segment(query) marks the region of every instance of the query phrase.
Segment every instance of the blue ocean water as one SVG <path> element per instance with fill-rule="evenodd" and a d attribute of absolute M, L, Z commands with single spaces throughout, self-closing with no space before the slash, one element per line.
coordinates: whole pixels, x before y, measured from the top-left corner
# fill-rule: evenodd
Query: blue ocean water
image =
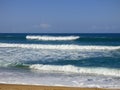
<path fill-rule="evenodd" d="M 39 84 L 56 85 L 54 84 L 56 83 L 68 86 L 74 86 L 101 87 L 119 87 L 120 71 L 120 34 L 117 33 L 111 34 L 106 33 L 102 34 L 95 34 L 90 33 L 86 34 L 82 34 L 60 33 L 61 34 L 56 33 L 52 34 L 44 33 L 40 34 L 30 33 L 7 33 L 1 33 L 0 36 L 0 73 L 1 71 L 0 78 L 1 78 L 0 82 L 3 83 L 20 83 L 35 84 Z M 38 78 L 45 79 L 46 79 L 47 76 L 47 82 L 39 80 Z M 22 77 L 27 77 L 22 80 L 21 82 Z M 28 81 L 32 76 L 33 79 Z M 55 82 L 51 84 L 48 82 Z M 61 79 L 59 80 L 57 79 L 61 77 Z M 91 81 L 92 85 L 87 83 L 90 83 Z M 99 80 L 101 79 L 102 81 Z"/>

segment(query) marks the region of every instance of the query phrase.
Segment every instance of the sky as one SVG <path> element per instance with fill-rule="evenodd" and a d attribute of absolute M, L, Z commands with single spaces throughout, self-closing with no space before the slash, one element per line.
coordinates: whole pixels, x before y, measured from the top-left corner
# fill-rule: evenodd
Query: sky
<path fill-rule="evenodd" d="M 120 0 L 0 0 L 0 33 L 120 33 Z"/>

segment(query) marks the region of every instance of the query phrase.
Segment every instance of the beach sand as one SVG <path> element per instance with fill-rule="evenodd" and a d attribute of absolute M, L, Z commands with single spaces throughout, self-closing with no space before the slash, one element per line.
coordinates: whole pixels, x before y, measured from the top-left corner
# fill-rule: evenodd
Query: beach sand
<path fill-rule="evenodd" d="M 95 88 L 87 88 L 73 87 L 69 87 L 55 86 L 46 86 L 32 85 L 25 85 L 11 84 L 0 84 L 0 90 L 118 90 L 116 89 L 109 89 Z"/>

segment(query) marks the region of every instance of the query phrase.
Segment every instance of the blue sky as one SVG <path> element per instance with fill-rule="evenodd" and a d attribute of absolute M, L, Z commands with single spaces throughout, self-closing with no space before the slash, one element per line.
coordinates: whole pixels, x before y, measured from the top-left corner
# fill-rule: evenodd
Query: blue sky
<path fill-rule="evenodd" d="M 120 33 L 120 0 L 0 0 L 0 33 L 47 33 Z"/>

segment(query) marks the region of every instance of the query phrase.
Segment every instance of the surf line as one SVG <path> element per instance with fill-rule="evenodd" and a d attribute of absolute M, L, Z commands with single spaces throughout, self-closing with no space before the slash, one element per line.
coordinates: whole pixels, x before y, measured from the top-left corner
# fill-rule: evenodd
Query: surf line
<path fill-rule="evenodd" d="M 37 40 L 50 41 L 48 40 L 55 41 L 68 40 L 75 40 L 81 38 L 78 36 L 32 36 L 28 35 L 27 34 L 26 39 Z"/>

